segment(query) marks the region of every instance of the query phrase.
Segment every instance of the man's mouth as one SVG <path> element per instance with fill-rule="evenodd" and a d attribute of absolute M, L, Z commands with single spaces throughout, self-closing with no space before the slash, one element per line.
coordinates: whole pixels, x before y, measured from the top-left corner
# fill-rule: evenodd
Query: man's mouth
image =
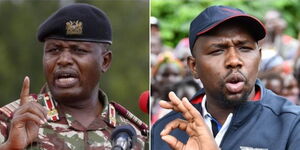
<path fill-rule="evenodd" d="M 233 93 L 233 94 L 237 93 L 241 93 L 243 89 L 245 84 L 245 80 L 243 76 L 241 74 L 237 73 L 234 73 L 230 75 L 225 79 L 225 85 L 226 89 L 230 92 L 228 93 Z"/>
<path fill-rule="evenodd" d="M 54 77 L 54 82 L 57 87 L 64 88 L 68 88 L 72 87 L 76 85 L 76 82 L 77 84 L 79 80 L 77 72 L 72 70 L 62 70 L 64 71 L 59 71 L 55 72 Z"/>

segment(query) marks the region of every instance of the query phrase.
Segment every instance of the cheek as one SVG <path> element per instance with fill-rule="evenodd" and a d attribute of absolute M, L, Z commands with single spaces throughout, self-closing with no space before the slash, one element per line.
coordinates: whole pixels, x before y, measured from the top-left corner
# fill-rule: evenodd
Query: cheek
<path fill-rule="evenodd" d="M 254 58 L 250 58 L 245 61 L 245 66 L 243 67 L 249 71 L 246 72 L 248 72 L 250 77 L 252 80 L 256 80 L 257 75 L 259 68 L 260 63 L 260 59 L 256 58 L 258 57 L 252 57 Z"/>
<path fill-rule="evenodd" d="M 101 74 L 100 65 L 98 61 L 94 59 L 89 59 L 89 61 L 83 61 L 78 63 L 80 69 L 82 74 L 84 75 L 84 79 L 85 78 L 88 80 L 94 78 L 92 79 L 99 78 L 100 74 Z"/>
<path fill-rule="evenodd" d="M 197 67 L 197 72 L 201 80 L 204 80 L 215 79 L 211 81 L 215 81 L 218 80 L 221 76 L 222 78 L 222 70 L 224 70 L 222 66 L 223 66 L 220 60 L 208 60 L 204 58 L 200 58 L 204 61 L 200 61 L 196 63 Z M 209 63 L 210 62 L 212 63 Z"/>
<path fill-rule="evenodd" d="M 53 60 L 45 58 L 43 60 L 43 67 L 45 75 L 48 76 L 52 74 L 49 74 L 53 71 L 55 64 L 54 62 L 53 64 Z"/>
<path fill-rule="evenodd" d="M 219 87 L 218 84 L 221 79 L 220 75 L 222 74 L 220 72 L 216 72 L 216 68 L 215 70 L 214 67 L 209 64 L 201 64 L 203 65 L 199 65 L 198 70 L 199 79 L 200 79 L 203 85 L 207 90 L 212 89 L 216 89 L 216 87 Z"/>

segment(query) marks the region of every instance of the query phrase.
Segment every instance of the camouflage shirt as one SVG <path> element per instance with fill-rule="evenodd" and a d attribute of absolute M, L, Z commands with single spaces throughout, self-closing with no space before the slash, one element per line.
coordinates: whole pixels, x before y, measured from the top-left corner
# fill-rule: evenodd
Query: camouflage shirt
<path fill-rule="evenodd" d="M 27 146 L 27 150 L 92 150 L 107 149 L 111 149 L 112 145 L 110 140 L 110 136 L 113 130 L 117 126 L 130 124 L 136 129 L 137 135 L 137 139 L 134 145 L 133 149 L 137 150 L 139 149 L 143 149 L 146 141 L 147 141 L 147 135 L 144 133 L 143 136 L 138 124 L 135 123 L 140 120 L 130 118 L 130 115 L 125 115 L 119 112 L 115 104 L 117 103 L 109 103 L 107 97 L 104 92 L 100 91 L 99 94 L 99 99 L 104 100 L 104 110 L 87 128 L 82 125 L 77 121 L 69 114 L 62 112 L 64 111 L 57 106 L 58 112 L 58 120 L 54 121 L 49 121 L 43 125 L 39 130 L 38 138 L 34 142 Z M 0 108 L 0 142 L 2 143 L 6 141 L 8 137 L 10 122 L 11 118 L 11 114 L 18 106 L 19 101 L 15 101 L 13 105 L 11 103 Z"/>

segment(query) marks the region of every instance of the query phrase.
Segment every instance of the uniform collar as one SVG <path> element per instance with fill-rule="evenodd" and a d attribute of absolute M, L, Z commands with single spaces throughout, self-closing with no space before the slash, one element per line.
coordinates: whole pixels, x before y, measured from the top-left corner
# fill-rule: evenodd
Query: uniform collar
<path fill-rule="evenodd" d="M 65 119 L 69 127 L 79 130 L 91 130 L 102 129 L 107 127 L 108 117 L 108 112 L 109 108 L 108 103 L 108 98 L 106 94 L 101 90 L 99 90 L 98 98 L 101 104 L 103 104 L 103 110 L 101 114 L 91 123 L 87 129 L 84 128 L 78 121 L 74 119 L 72 115 L 67 113 L 64 113 L 64 110 L 60 109 L 59 105 L 58 107 L 60 117 L 60 119 Z"/>
<path fill-rule="evenodd" d="M 103 110 L 101 114 L 90 124 L 88 128 L 83 127 L 77 120 L 75 120 L 73 116 L 69 114 L 64 112 L 64 110 L 60 107 L 59 106 L 55 100 L 53 100 L 53 102 L 58 111 L 58 113 L 59 119 L 56 121 L 54 122 L 66 124 L 70 127 L 68 128 L 73 128 L 77 130 L 83 130 L 81 131 L 88 130 L 93 130 L 106 128 L 108 123 L 109 123 L 109 105 L 108 98 L 106 94 L 106 93 L 101 90 L 99 90 L 98 94 L 98 98 L 100 102 L 103 106 Z M 45 84 L 41 90 L 41 93 L 46 93 L 51 94 L 47 84 Z"/>

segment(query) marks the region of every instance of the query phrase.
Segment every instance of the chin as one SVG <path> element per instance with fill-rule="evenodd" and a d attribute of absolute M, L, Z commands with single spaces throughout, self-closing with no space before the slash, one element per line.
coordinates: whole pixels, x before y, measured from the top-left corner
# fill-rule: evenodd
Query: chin
<path fill-rule="evenodd" d="M 79 98 L 80 96 L 81 91 L 80 90 L 70 89 L 54 89 L 52 90 L 50 89 L 52 95 L 55 100 L 60 101 L 72 101 Z"/>
<path fill-rule="evenodd" d="M 220 99 L 221 106 L 223 106 L 225 108 L 233 108 L 238 106 L 246 102 L 247 102 L 248 96 L 248 94 L 246 93 L 237 93 L 239 94 L 224 95 L 224 97 Z"/>
<path fill-rule="evenodd" d="M 243 101 L 246 96 L 244 95 L 246 94 L 241 93 L 237 93 L 235 94 L 231 94 L 225 95 L 225 99 L 229 101 L 234 101 L 232 102 L 237 101 Z"/>

